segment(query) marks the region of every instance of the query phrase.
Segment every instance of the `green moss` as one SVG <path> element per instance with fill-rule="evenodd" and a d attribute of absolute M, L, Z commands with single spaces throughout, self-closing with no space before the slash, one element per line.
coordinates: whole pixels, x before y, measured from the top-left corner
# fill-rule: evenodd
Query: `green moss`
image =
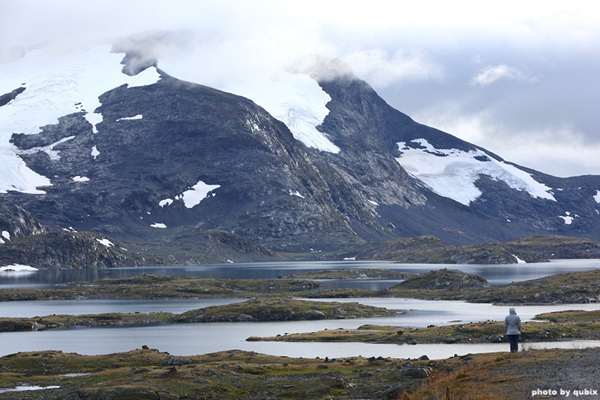
<path fill-rule="evenodd" d="M 270 280 L 256 279 L 221 279 L 183 278 L 158 275 L 145 274 L 136 277 L 121 279 L 109 279 L 92 282 L 76 282 L 49 289 L 8 289 L 0 291 L 0 301 L 17 300 L 74 299 L 95 299 L 104 298 L 119 299 L 123 298 L 144 299 L 173 298 L 183 299 L 188 298 L 239 297 L 266 296 L 309 292 L 321 286 L 318 282 L 306 280 L 288 279 L 274 279 Z"/>
<path fill-rule="evenodd" d="M 378 307 L 366 306 L 355 302 L 349 303 L 305 301 L 286 298 L 261 298 L 227 305 L 209 307 L 198 310 L 194 310 L 181 314 L 180 320 L 199 321 L 212 321 L 239 320 L 238 316 L 243 316 L 243 320 L 261 321 L 284 320 L 329 319 L 357 318 L 399 315 L 400 312 Z"/>
<path fill-rule="evenodd" d="M 543 320 L 547 320 L 552 322 L 563 323 L 575 323 L 600 322 L 600 310 L 586 311 L 561 311 L 538 314 L 534 319 Z"/>
<path fill-rule="evenodd" d="M 29 318 L 0 318 L 0 332 L 41 330 L 79 326 L 145 325 L 155 323 L 183 323 L 206 322 L 243 321 L 273 321 L 327 319 L 360 318 L 399 315 L 398 311 L 352 303 L 322 302 L 294 300 L 289 298 L 264 298 L 226 305 L 214 306 L 185 312 L 181 314 L 163 313 L 115 313 L 72 315 L 57 315 Z"/>

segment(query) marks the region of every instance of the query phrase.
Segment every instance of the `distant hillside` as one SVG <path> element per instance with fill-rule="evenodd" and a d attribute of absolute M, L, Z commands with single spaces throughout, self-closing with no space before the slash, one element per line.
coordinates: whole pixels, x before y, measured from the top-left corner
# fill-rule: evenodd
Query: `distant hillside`
<path fill-rule="evenodd" d="M 386 242 L 378 243 L 371 243 L 338 253 L 334 257 L 341 258 L 392 260 L 401 263 L 471 264 L 508 264 L 522 262 L 533 263 L 546 261 L 550 259 L 572 259 L 579 258 L 583 259 L 600 258 L 600 241 L 582 238 L 576 238 L 561 236 L 531 236 L 504 243 L 495 242 L 478 245 L 460 246 L 451 246 L 432 236 L 423 236 L 414 238 L 396 238 Z"/>

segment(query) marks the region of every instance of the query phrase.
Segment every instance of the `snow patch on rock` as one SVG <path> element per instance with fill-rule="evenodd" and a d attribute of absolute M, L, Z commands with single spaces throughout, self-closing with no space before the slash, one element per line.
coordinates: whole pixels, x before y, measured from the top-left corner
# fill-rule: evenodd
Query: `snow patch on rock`
<path fill-rule="evenodd" d="M 567 225 L 571 225 L 574 220 L 575 217 L 578 217 L 578 215 L 571 216 L 572 213 L 568 211 L 566 213 L 565 211 L 565 216 L 559 216 L 559 218 L 563 219 L 566 226 Z"/>
<path fill-rule="evenodd" d="M 0 272 L 31 272 L 38 271 L 38 269 L 27 265 L 17 264 L 11 264 L 13 265 L 8 265 L 0 267 Z"/>
<path fill-rule="evenodd" d="M 213 190 L 218 189 L 221 185 L 211 185 L 207 184 L 202 181 L 200 181 L 190 189 L 182 193 L 182 197 L 185 205 L 188 208 L 192 208 L 199 204 L 203 200 L 209 196 L 210 193 L 213 197 L 216 193 L 211 193 Z"/>
<path fill-rule="evenodd" d="M 396 143 L 402 155 L 395 160 L 409 173 L 430 187 L 433 191 L 442 196 L 447 197 L 467 206 L 482 194 L 475 184 L 480 175 L 486 175 L 494 179 L 504 182 L 514 189 L 527 192 L 534 197 L 555 201 L 556 200 L 550 192 L 551 188 L 535 180 L 530 174 L 504 162 L 493 159 L 481 150 L 474 150 L 466 151 L 455 149 L 436 149 L 424 139 L 417 139 L 410 142 L 418 144 L 421 148 L 414 148 L 407 146 L 405 142 Z"/>
<path fill-rule="evenodd" d="M 296 190 L 291 190 L 290 188 L 289 194 L 290 196 L 294 196 L 304 199 L 304 197 L 300 192 Z"/>
<path fill-rule="evenodd" d="M 211 81 L 205 76 L 200 75 L 199 71 L 189 68 L 178 58 L 170 58 L 166 56 L 159 60 L 159 67 L 171 75 L 183 80 L 210 86 L 220 90 L 242 96 L 252 100 L 262 107 L 274 117 L 286 124 L 296 139 L 308 146 L 326 152 L 337 153 L 341 150 L 328 138 L 326 133 L 320 131 L 316 128 L 322 124 L 329 111 L 325 105 L 331 101 L 331 97 L 323 90 L 315 80 L 304 74 L 281 71 L 254 76 L 250 79 L 237 79 L 231 76 L 231 79 Z"/>
<path fill-rule="evenodd" d="M 92 148 L 91 155 L 95 160 L 100 154 L 100 153 L 95 145 Z"/>
<path fill-rule="evenodd" d="M 106 239 L 96 239 L 98 242 L 107 247 L 113 247 L 114 245 L 110 240 Z"/>
<path fill-rule="evenodd" d="M 174 203 L 172 199 L 164 199 L 159 202 L 159 206 L 162 207 L 168 206 Z"/>
<path fill-rule="evenodd" d="M 132 117 L 123 117 L 116 120 L 118 122 L 122 121 L 135 120 L 140 120 L 144 117 L 140 114 L 137 115 Z"/>

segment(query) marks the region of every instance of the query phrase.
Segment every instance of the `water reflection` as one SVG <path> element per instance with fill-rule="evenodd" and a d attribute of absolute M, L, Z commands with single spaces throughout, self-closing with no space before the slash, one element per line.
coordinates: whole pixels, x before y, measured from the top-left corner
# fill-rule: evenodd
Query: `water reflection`
<path fill-rule="evenodd" d="M 482 276 L 494 285 L 538 278 L 559 273 L 591 270 L 600 268 L 600 260 L 558 260 L 545 263 L 500 265 L 463 265 L 441 264 L 402 264 L 386 261 L 337 261 L 248 263 L 158 267 L 115 268 L 105 269 L 48 270 L 26 275 L 7 273 L 0 274 L 0 289 L 9 288 L 21 288 L 48 287 L 52 285 L 76 281 L 93 281 L 109 278 L 126 278 L 145 274 L 152 274 L 182 277 L 194 277 L 240 279 L 274 279 L 295 273 L 342 269 L 360 269 L 377 268 L 419 273 L 445 268 L 454 269 Z M 392 286 L 402 280 L 338 280 L 327 282 L 328 287 L 357 287 L 373 289 L 380 289 Z"/>

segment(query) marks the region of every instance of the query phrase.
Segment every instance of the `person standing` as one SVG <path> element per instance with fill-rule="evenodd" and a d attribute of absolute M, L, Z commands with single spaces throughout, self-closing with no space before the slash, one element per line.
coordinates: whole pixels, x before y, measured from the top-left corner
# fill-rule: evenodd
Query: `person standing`
<path fill-rule="evenodd" d="M 507 335 L 510 345 L 510 352 L 517 352 L 520 334 L 521 326 L 521 321 L 520 317 L 516 313 L 515 308 L 510 307 L 509 311 L 509 315 L 505 317 L 504 323 L 504 327 L 506 330 Z"/>

